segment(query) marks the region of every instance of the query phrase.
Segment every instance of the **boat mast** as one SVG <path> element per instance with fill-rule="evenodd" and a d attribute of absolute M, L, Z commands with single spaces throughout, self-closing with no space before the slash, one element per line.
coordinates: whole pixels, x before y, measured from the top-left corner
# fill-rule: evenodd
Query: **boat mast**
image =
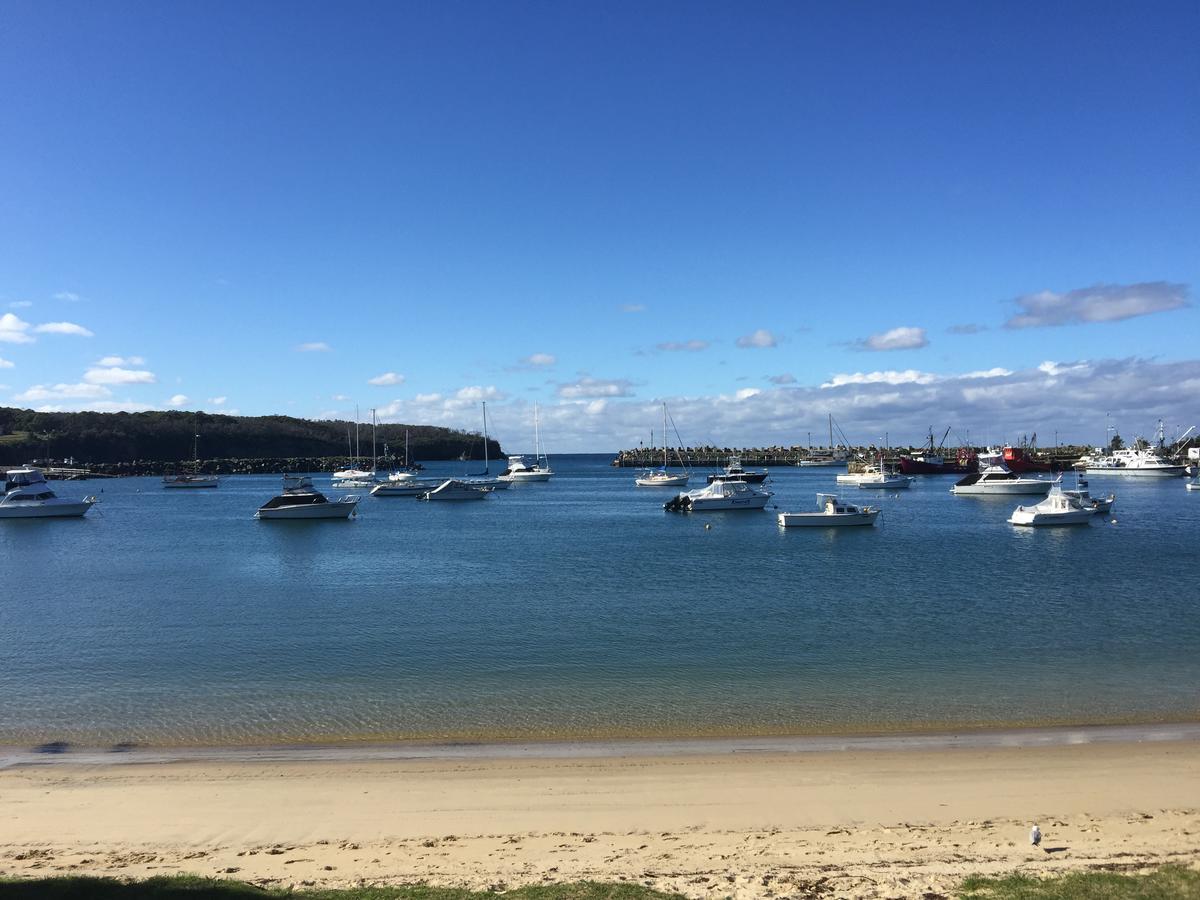
<path fill-rule="evenodd" d="M 535 443 L 535 466 L 540 462 L 541 454 L 540 437 L 538 415 L 538 407 L 535 402 L 534 409 Z"/>
<path fill-rule="evenodd" d="M 832 414 L 830 413 L 828 418 L 829 426 L 829 445 L 831 456 L 833 455 L 833 431 Z"/>
<path fill-rule="evenodd" d="M 360 417 L 359 408 L 356 404 L 355 440 L 354 467 L 357 468 L 359 461 L 360 451 L 359 428 L 359 419 Z"/>
<path fill-rule="evenodd" d="M 405 460 L 404 464 L 406 469 L 408 469 L 410 464 L 409 461 L 409 431 L 410 430 L 406 429 L 405 436 Z"/>
<path fill-rule="evenodd" d="M 668 463 L 667 440 L 667 415 L 666 404 L 664 401 L 663 406 L 663 431 L 662 431 L 664 443 L 663 452 L 664 456 L 663 463 L 663 469 L 666 470 Z"/>
<path fill-rule="evenodd" d="M 377 425 L 376 422 L 376 409 L 372 407 L 372 447 L 373 459 L 372 472 L 377 472 L 376 434 Z"/>
<path fill-rule="evenodd" d="M 486 401 L 482 401 L 483 415 L 484 448 L 485 462 L 485 475 L 490 475 L 490 464 L 488 448 L 488 436 L 486 412 Z"/>

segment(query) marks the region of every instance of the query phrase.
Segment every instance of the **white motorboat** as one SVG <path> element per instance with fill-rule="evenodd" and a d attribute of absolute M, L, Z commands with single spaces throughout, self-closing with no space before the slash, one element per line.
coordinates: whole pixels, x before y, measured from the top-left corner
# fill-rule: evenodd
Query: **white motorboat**
<path fill-rule="evenodd" d="M 346 519 L 354 515 L 360 498 L 356 495 L 349 495 L 331 501 L 314 488 L 311 477 L 306 475 L 283 475 L 283 492 L 273 498 L 257 510 L 255 518 L 276 520 L 281 519 L 307 520 L 312 519 Z"/>
<path fill-rule="evenodd" d="M 1033 506 L 1018 506 L 1008 520 L 1009 524 L 1027 526 L 1046 526 L 1084 524 L 1090 522 L 1096 511 L 1089 506 L 1084 506 L 1078 498 L 1070 496 L 1062 490 L 1059 484 L 1055 483 L 1045 499 Z"/>
<path fill-rule="evenodd" d="M 1097 458 L 1092 458 L 1088 461 L 1085 471 L 1090 476 L 1178 477 L 1183 476 L 1186 471 L 1185 465 L 1173 463 L 1165 459 L 1156 451 L 1150 448 L 1128 448 L 1115 450 L 1110 455 Z"/>
<path fill-rule="evenodd" d="M 881 450 L 878 468 L 872 473 L 862 475 L 857 482 L 858 488 L 869 489 L 886 489 L 890 490 L 910 488 L 915 478 L 895 472 L 888 472 L 884 464 L 883 453 Z"/>
<path fill-rule="evenodd" d="M 428 490 L 417 495 L 417 499 L 428 501 L 458 501 L 481 500 L 487 497 L 495 489 L 485 485 L 476 485 L 457 479 L 448 479 L 432 490 Z"/>
<path fill-rule="evenodd" d="M 964 495 L 1047 495 L 1053 482 L 1035 478 L 1024 478 L 1012 472 L 1004 465 L 992 465 L 979 472 L 968 475 L 958 481 L 951 489 L 952 494 Z"/>
<path fill-rule="evenodd" d="M 6 475 L 4 494 L 0 499 L 0 518 L 82 517 L 97 500 L 93 495 L 77 501 L 59 497 L 50 489 L 41 470 L 30 467 L 9 470 Z"/>
<path fill-rule="evenodd" d="M 400 480 L 391 480 L 378 484 L 371 488 L 370 492 L 372 496 L 381 497 L 389 497 L 398 496 L 415 497 L 437 488 L 445 480 L 440 478 L 409 478 Z"/>
<path fill-rule="evenodd" d="M 708 475 L 707 480 L 709 484 L 725 481 L 740 481 L 755 484 L 759 484 L 765 481 L 769 475 L 769 471 L 765 469 L 761 470 L 748 470 L 743 467 L 740 457 L 736 456 L 731 456 L 727 465 L 722 472 Z"/>
<path fill-rule="evenodd" d="M 780 512 L 777 517 L 778 524 L 783 527 L 829 527 L 873 525 L 880 512 L 880 508 L 869 506 L 862 507 L 840 501 L 835 494 L 817 493 L 817 510 L 806 512 Z"/>
<path fill-rule="evenodd" d="M 1187 482 L 1186 487 L 1186 491 L 1200 491 L 1200 476 L 1198 476 L 1192 480 Z"/>
<path fill-rule="evenodd" d="M 535 403 L 534 410 L 535 447 L 534 461 L 531 466 L 523 456 L 508 456 L 508 467 L 497 477 L 502 481 L 510 482 L 548 482 L 554 473 L 548 463 L 548 459 L 542 451 L 540 440 L 538 409 Z"/>
<path fill-rule="evenodd" d="M 688 492 L 682 492 L 664 504 L 664 509 L 674 511 L 707 511 L 753 509 L 763 509 L 773 494 L 744 481 L 732 480 L 713 481 L 702 489 Z"/>
<path fill-rule="evenodd" d="M 1115 493 L 1110 493 L 1106 498 L 1097 498 L 1091 497 L 1088 487 L 1088 482 L 1084 479 L 1078 479 L 1076 489 L 1062 489 L 1063 494 L 1078 501 L 1083 508 L 1089 509 L 1095 514 L 1104 514 L 1110 511 L 1115 501 Z"/>
<path fill-rule="evenodd" d="M 682 487 L 688 484 L 690 476 L 686 469 L 686 464 L 680 454 L 680 461 L 684 466 L 684 472 L 676 473 L 668 471 L 668 450 L 667 429 L 668 419 L 666 403 L 662 403 L 663 417 L 663 429 L 662 433 L 663 449 L 663 459 L 661 467 L 657 469 L 647 469 L 635 478 L 635 485 L 645 487 Z"/>
<path fill-rule="evenodd" d="M 840 485 L 849 485 L 856 486 L 864 479 L 877 477 L 881 471 L 872 463 L 867 465 L 859 471 L 854 472 L 840 473 L 836 475 L 836 483 Z"/>

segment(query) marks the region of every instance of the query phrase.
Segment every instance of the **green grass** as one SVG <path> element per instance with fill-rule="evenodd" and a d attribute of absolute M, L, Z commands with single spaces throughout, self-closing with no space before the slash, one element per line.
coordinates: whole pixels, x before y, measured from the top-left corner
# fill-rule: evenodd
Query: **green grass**
<path fill-rule="evenodd" d="M 497 897 L 495 893 L 416 885 L 397 887 L 376 887 L 300 890 L 262 888 L 240 881 L 181 875 L 161 876 L 139 881 L 125 882 L 114 879 L 82 876 L 29 879 L 0 880 L 0 900 L 149 900 L 268 900 L 272 898 L 301 897 L 305 900 L 478 900 Z M 580 882 L 576 883 L 526 887 L 506 892 L 503 897 L 517 900 L 683 900 L 680 896 L 651 890 L 637 885 Z"/>
<path fill-rule="evenodd" d="M 1130 875 L 1111 872 L 1076 872 L 1044 879 L 1032 876 L 1018 874 L 999 878 L 969 877 L 960 886 L 960 897 L 964 900 L 1086 900 L 1178 900 L 1182 898 L 1200 898 L 1200 872 L 1177 866 L 1165 866 L 1148 875 Z"/>

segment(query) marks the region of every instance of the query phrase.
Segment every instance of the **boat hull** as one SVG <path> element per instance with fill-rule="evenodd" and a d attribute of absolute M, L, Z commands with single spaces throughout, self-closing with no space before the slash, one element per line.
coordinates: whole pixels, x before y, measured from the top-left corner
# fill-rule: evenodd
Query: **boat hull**
<path fill-rule="evenodd" d="M 1031 509 L 1027 510 L 1023 507 L 1019 507 L 1013 513 L 1008 520 L 1010 524 L 1024 526 L 1057 526 L 1088 524 L 1096 513 L 1091 509 L 1075 509 L 1063 512 L 1041 512 Z"/>
<path fill-rule="evenodd" d="M 889 477 L 885 479 L 871 478 L 866 478 L 862 479 L 857 482 L 858 487 L 864 489 L 907 489 L 911 487 L 912 482 L 912 478 L 905 476 L 898 478 Z"/>
<path fill-rule="evenodd" d="M 1098 476 L 1111 476 L 1157 478 L 1171 478 L 1185 476 L 1187 467 L 1180 466 L 1166 466 L 1149 468 L 1116 466 L 1108 467 L 1088 467 L 1085 472 L 1089 477 Z"/>
<path fill-rule="evenodd" d="M 312 503 L 294 506 L 283 506 L 270 509 L 261 509 L 256 512 L 256 518 L 263 520 L 327 520 L 346 519 L 356 514 L 357 500 L 351 502 L 341 501 L 333 501 L 326 503 Z"/>
<path fill-rule="evenodd" d="M 868 526 L 873 525 L 879 513 L 878 509 L 870 512 L 861 512 L 849 514 L 828 514 L 824 512 L 802 512 L 796 513 L 782 512 L 777 515 L 778 524 L 782 527 L 821 527 Z"/>
<path fill-rule="evenodd" d="M 553 474 L 549 472 L 520 472 L 511 474 L 504 476 L 498 476 L 499 480 L 511 483 L 542 482 L 548 482 Z"/>
<path fill-rule="evenodd" d="M 1041 483 L 987 483 L 962 486 L 956 485 L 950 490 L 956 495 L 979 496 L 997 496 L 1046 495 L 1053 486 L 1049 481 Z"/>
<path fill-rule="evenodd" d="M 692 500 L 687 503 L 687 509 L 696 512 L 742 510 L 760 510 L 765 508 L 770 496 L 762 497 L 738 498 L 714 500 Z"/>
<path fill-rule="evenodd" d="M 77 518 L 85 515 L 94 501 L 85 500 L 83 501 L 68 501 L 57 503 L 38 502 L 24 503 L 0 504 L 0 519 L 51 518 Z"/>
<path fill-rule="evenodd" d="M 650 475 L 640 476 L 635 479 L 635 485 L 645 487 L 679 487 L 686 486 L 689 481 L 689 476 L 685 474 L 679 475 Z"/>

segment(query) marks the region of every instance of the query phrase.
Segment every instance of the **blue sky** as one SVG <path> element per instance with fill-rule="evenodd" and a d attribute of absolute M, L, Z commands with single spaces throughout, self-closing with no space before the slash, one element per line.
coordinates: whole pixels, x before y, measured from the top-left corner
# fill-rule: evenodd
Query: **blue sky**
<path fill-rule="evenodd" d="M 386 419 L 478 428 L 482 398 L 507 449 L 529 444 L 536 401 L 551 450 L 615 449 L 647 438 L 666 399 L 687 442 L 801 444 L 833 413 L 853 440 L 918 441 L 929 425 L 982 439 L 1101 440 L 1107 414 L 1128 434 L 1200 423 L 1200 318 L 1194 302 L 1200 267 L 1200 66 L 1197 4 L 611 4 L 15 3 L 0 14 L 0 403 L 43 409 L 184 408 L 329 417 L 377 407 Z"/>

